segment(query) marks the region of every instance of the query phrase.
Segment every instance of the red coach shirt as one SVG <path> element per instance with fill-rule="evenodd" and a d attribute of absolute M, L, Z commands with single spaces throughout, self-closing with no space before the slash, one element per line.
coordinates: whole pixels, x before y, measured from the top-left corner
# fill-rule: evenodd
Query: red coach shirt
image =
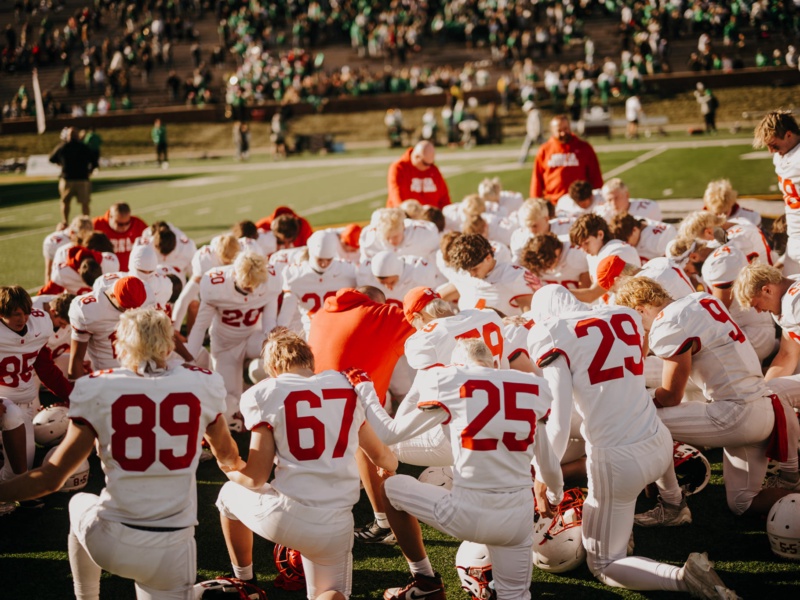
<path fill-rule="evenodd" d="M 413 199 L 418 200 L 421 204 L 435 207 L 440 209 L 451 203 L 448 187 L 438 168 L 434 164 L 424 171 L 416 168 L 411 161 L 411 155 L 414 148 L 409 148 L 400 159 L 394 162 L 389 168 L 387 180 L 388 191 L 387 208 L 398 207 L 403 201 Z"/>
<path fill-rule="evenodd" d="M 588 181 L 594 190 L 603 186 L 603 180 L 597 156 L 589 143 L 576 137 L 572 136 L 568 143 L 563 143 L 556 138 L 551 138 L 540 147 L 535 160 L 530 187 L 530 197 L 537 198 L 544 198 L 555 204 L 559 198 L 568 192 L 569 187 L 574 181 L 583 180 Z"/>
<path fill-rule="evenodd" d="M 93 223 L 94 230 L 98 231 L 106 235 L 111 242 L 114 248 L 114 252 L 118 258 L 120 263 L 120 271 L 127 272 L 130 253 L 134 242 L 148 227 L 144 221 L 137 217 L 131 216 L 131 223 L 129 228 L 123 232 L 119 232 L 113 229 L 110 225 L 110 211 L 107 211 L 103 216 L 94 218 Z"/>
<path fill-rule="evenodd" d="M 343 288 L 333 296 L 326 299 L 322 308 L 312 317 L 308 341 L 315 358 L 315 371 L 318 373 L 328 369 L 340 370 L 355 367 L 366 371 L 372 380 L 379 398 L 384 400 L 395 365 L 404 352 L 404 343 L 415 331 L 405 318 L 402 309 L 392 305 L 375 303 L 365 295 L 351 288 Z"/>

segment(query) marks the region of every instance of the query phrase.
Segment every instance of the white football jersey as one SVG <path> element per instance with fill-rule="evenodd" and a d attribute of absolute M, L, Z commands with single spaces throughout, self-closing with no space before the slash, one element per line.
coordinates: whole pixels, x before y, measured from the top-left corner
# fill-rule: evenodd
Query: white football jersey
<path fill-rule="evenodd" d="M 738 400 L 742 401 L 766 395 L 766 388 L 761 371 L 760 362 L 752 346 L 741 329 L 721 302 L 708 294 L 699 292 L 671 303 L 655 318 L 649 333 L 650 351 L 662 358 L 668 358 L 687 350 L 692 352 L 692 364 L 691 379 L 702 390 L 705 397 L 711 401 Z"/>
<path fill-rule="evenodd" d="M 319 273 L 313 269 L 308 261 L 296 266 L 289 266 L 283 273 L 283 291 L 285 295 L 291 294 L 296 301 L 296 305 L 300 313 L 305 330 L 308 331 L 310 324 L 310 316 L 321 309 L 326 298 L 334 296 L 339 289 L 356 287 L 356 270 L 354 264 L 335 259 L 323 273 Z M 285 324 L 294 315 L 286 314 L 282 307 L 279 324 Z"/>
<path fill-rule="evenodd" d="M 736 203 L 733 207 L 729 216 L 728 217 L 728 221 L 740 224 L 744 222 L 750 223 L 757 227 L 761 226 L 762 217 L 757 211 L 749 209 Z"/>
<path fill-rule="evenodd" d="M 756 226 L 748 222 L 743 222 L 727 229 L 726 232 L 728 244 L 733 246 L 740 250 L 745 255 L 749 262 L 756 260 L 771 266 L 774 262 L 773 252 L 761 230 Z"/>
<path fill-rule="evenodd" d="M 449 433 L 454 460 L 454 487 L 495 492 L 532 487 L 530 466 L 533 455 L 534 434 L 545 435 L 544 430 L 536 431 L 537 424 L 548 413 L 552 398 L 547 383 L 540 377 L 527 373 L 474 366 L 462 367 L 451 366 L 444 368 L 419 371 L 409 394 L 419 409 L 441 408 L 447 412 L 448 417 L 443 423 Z"/>
<path fill-rule="evenodd" d="M 184 283 L 189 272 L 194 255 L 197 249 L 195 243 L 176 228 L 170 224 L 170 227 L 176 235 L 176 248 L 166 256 L 156 250 L 157 261 L 159 265 L 165 265 L 173 268 Z M 134 247 L 138 245 L 148 245 L 152 243 L 152 234 L 149 228 L 140 237 L 135 240 Z"/>
<path fill-rule="evenodd" d="M 249 293 L 244 293 L 235 285 L 235 270 L 233 264 L 206 272 L 200 283 L 200 304 L 194 325 L 187 341 L 187 348 L 194 357 L 200 351 L 206 331 L 210 330 L 213 351 L 215 341 L 224 342 L 233 342 L 247 339 L 254 331 L 261 330 L 267 332 L 275 326 L 280 288 L 280 282 L 273 272 L 269 272 L 267 282 L 257 287 Z"/>
<path fill-rule="evenodd" d="M 68 258 L 68 252 L 74 245 L 68 244 L 60 247 L 56 252 L 51 268 L 50 276 L 51 280 L 60 285 L 72 293 L 76 293 L 73 289 L 78 289 L 81 287 L 90 287 L 85 284 L 76 270 L 67 264 Z M 119 271 L 120 265 L 118 257 L 114 253 L 108 252 L 102 252 L 100 264 L 102 273 L 109 273 Z"/>
<path fill-rule="evenodd" d="M 210 243 L 198 249 L 194 254 L 191 263 L 192 277 L 199 278 L 207 272 L 212 269 L 224 266 L 222 261 L 213 249 Z"/>
<path fill-rule="evenodd" d="M 52 332 L 46 344 L 49 349 L 54 360 L 65 353 L 69 353 L 71 345 L 71 328 L 67 325 Z M 32 298 L 33 308 L 46 313 L 44 305 L 56 297 L 55 295 L 40 295 Z"/>
<path fill-rule="evenodd" d="M 197 525 L 196 471 L 201 453 L 201 440 L 208 426 L 225 411 L 225 390 L 222 377 L 210 371 L 191 366 L 180 366 L 150 375 L 139 375 L 129 370 L 118 368 L 107 371 L 98 371 L 76 381 L 69 408 L 69 417 L 76 422 L 89 425 L 96 434 L 98 452 L 106 478 L 106 486 L 100 493 L 98 516 L 108 521 L 151 527 L 188 527 Z"/>
<path fill-rule="evenodd" d="M 638 254 L 643 264 L 652 259 L 665 256 L 667 245 L 677 237 L 677 231 L 674 226 L 666 223 L 647 224 L 641 231 L 639 240 L 635 247 Z"/>
<path fill-rule="evenodd" d="M 451 364 L 451 356 L 458 340 L 465 338 L 480 338 L 487 344 L 495 360 L 495 366 L 500 367 L 506 354 L 504 350 L 503 322 L 495 311 L 488 309 L 466 309 L 453 316 L 436 319 L 428 323 L 405 341 L 405 354 L 409 365 L 414 369 L 419 370 Z"/>
<path fill-rule="evenodd" d="M 748 340 L 752 345 L 760 361 L 766 360 L 777 348 L 778 340 L 776 334 L 775 322 L 769 312 L 760 313 L 751 307 L 745 309 L 733 298 L 729 311 L 734 320 L 744 332 Z"/>
<path fill-rule="evenodd" d="M 70 244 L 70 239 L 66 230 L 50 233 L 43 241 L 43 255 L 46 260 L 54 260 L 57 249 L 63 246 Z"/>
<path fill-rule="evenodd" d="M 374 226 L 370 225 L 364 227 L 360 237 L 361 260 L 364 261 L 372 257 L 379 252 L 385 250 L 396 252 L 400 256 L 409 255 L 427 259 L 432 258 L 439 246 L 440 235 L 435 225 L 429 222 L 406 219 L 403 239 L 399 246 L 392 246 L 378 236 Z"/>
<path fill-rule="evenodd" d="M 463 310 L 476 307 L 480 305 L 497 309 L 507 315 L 520 315 L 523 311 L 516 300 L 520 297 L 533 294 L 534 288 L 538 282 L 536 277 L 525 268 L 507 263 L 497 262 L 495 266 L 485 279 L 478 279 L 465 272 L 457 272 L 452 282 L 459 292 L 459 309 Z"/>
<path fill-rule="evenodd" d="M 596 447 L 616 447 L 645 439 L 656 432 L 658 425 L 656 410 L 646 391 L 644 374 L 643 331 L 641 318 L 635 310 L 619 307 L 602 307 L 592 311 L 570 312 L 535 323 L 528 336 L 528 349 L 533 362 L 542 368 L 559 355 L 564 358 L 571 374 L 571 386 L 576 410 L 582 418 L 581 434 L 588 443 Z"/>
<path fill-rule="evenodd" d="M 618 256 L 627 263 L 639 267 L 642 265 L 636 248 L 620 240 L 612 239 L 603 245 L 597 255 L 591 255 L 587 254 L 587 264 L 591 280 L 595 283 L 597 274 L 597 267 L 604 257 L 615 255 Z"/>
<path fill-rule="evenodd" d="M 509 362 L 519 354 L 522 353 L 526 356 L 530 356 L 527 345 L 527 339 L 530 329 L 535 325 L 533 319 L 528 318 L 522 323 L 511 322 L 503 324 L 504 352 L 505 357 Z"/>
<path fill-rule="evenodd" d="M 586 208 L 582 208 L 573 200 L 569 194 L 565 194 L 558 199 L 555 209 L 556 218 L 572 218 L 574 219 L 583 215 L 595 212 L 604 202 L 600 194 L 595 193 L 592 198 L 592 203 Z"/>
<path fill-rule="evenodd" d="M 661 257 L 650 260 L 642 266 L 642 270 L 634 276 L 639 277 L 646 277 L 654 280 L 661 284 L 673 299 L 677 300 L 696 292 L 696 291 L 689 278 L 681 267 L 677 266 L 668 257 Z"/>
<path fill-rule="evenodd" d="M 303 247 L 283 249 L 277 251 L 270 256 L 269 263 L 274 269 L 278 277 L 282 277 L 283 272 L 289 265 L 300 265 L 307 256 L 307 247 Z"/>
<path fill-rule="evenodd" d="M 627 212 L 635 217 L 660 222 L 662 219 L 662 212 L 658 202 L 647 199 L 630 199 L 630 204 Z M 606 220 L 610 222 L 612 218 L 616 215 L 612 204 L 608 203 L 603 203 L 594 211 Z"/>
<path fill-rule="evenodd" d="M 436 267 L 427 260 L 411 256 L 401 257 L 403 264 L 403 271 L 398 281 L 391 290 L 378 280 L 373 274 L 371 268 L 372 263 L 371 259 L 359 265 L 356 271 L 356 286 L 372 286 L 381 290 L 386 297 L 386 303 L 395 305 L 402 308 L 405 295 L 412 289 L 420 286 L 436 288 L 438 284 L 438 273 Z"/>
<path fill-rule="evenodd" d="M 553 268 L 538 274 L 543 283 L 548 284 L 560 284 L 571 290 L 579 288 L 581 275 L 588 272 L 588 266 L 587 255 L 578 247 L 574 246 L 568 241 L 562 241 L 562 250 L 557 262 Z"/>
<path fill-rule="evenodd" d="M 118 366 L 114 341 L 116 337 L 116 329 L 122 310 L 114 306 L 111 301 L 103 290 L 95 290 L 77 297 L 71 303 L 69 313 L 71 330 L 71 339 L 81 342 L 88 342 L 86 355 L 95 370 L 108 369 Z M 152 305 L 152 298 L 149 294 L 144 306 Z"/>
<path fill-rule="evenodd" d="M 24 334 L 20 335 L 0 321 L 0 397 L 4 397 L 16 403 L 28 403 L 37 399 L 39 382 L 35 375 L 33 366 L 40 351 L 47 343 L 53 332 L 53 325 L 49 314 L 45 311 L 34 308 L 29 317 Z"/>
<path fill-rule="evenodd" d="M 800 344 L 800 281 L 796 281 L 787 291 L 781 299 L 781 315 L 774 320 L 789 334 L 787 335 Z"/>
<path fill-rule="evenodd" d="M 800 143 L 783 156 L 777 153 L 773 154 L 773 162 L 778 180 L 779 190 L 783 195 L 785 208 L 787 232 L 790 238 L 800 236 L 800 189 Z"/>
<path fill-rule="evenodd" d="M 278 491 L 304 505 L 328 508 L 350 508 L 357 502 L 359 497 L 359 477 L 354 455 L 358 447 L 358 432 L 365 420 L 364 408 L 355 391 L 345 376 L 338 372 L 329 370 L 309 377 L 286 373 L 263 381 L 246 391 L 241 398 L 240 407 L 246 428 L 251 430 L 259 426 L 267 426 L 274 436 L 276 453 L 274 478 L 270 483 Z"/>

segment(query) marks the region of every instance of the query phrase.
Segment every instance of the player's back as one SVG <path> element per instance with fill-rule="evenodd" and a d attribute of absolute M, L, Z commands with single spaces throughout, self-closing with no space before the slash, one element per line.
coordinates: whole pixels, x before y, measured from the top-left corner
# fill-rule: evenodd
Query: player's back
<path fill-rule="evenodd" d="M 269 302 L 271 295 L 277 295 L 277 289 L 270 290 L 270 281 L 257 287 L 249 293 L 245 293 L 236 287 L 235 278 L 235 271 L 233 265 L 231 265 L 208 271 L 201 279 L 200 286 L 200 294 L 201 302 L 212 306 L 217 310 L 212 327 L 214 331 L 220 329 L 232 335 L 239 333 L 243 335 L 249 335 L 250 329 L 258 323 L 265 305 Z"/>
<path fill-rule="evenodd" d="M 646 391 L 644 374 L 643 331 L 641 319 L 635 311 L 619 307 L 606 307 L 591 311 L 572 312 L 545 319 L 534 326 L 529 333 L 528 342 L 531 359 L 542 368 L 559 356 L 563 356 L 571 373 L 573 394 L 577 410 L 584 420 L 581 430 L 586 441 L 596 447 L 611 447 L 636 443 L 654 434 L 657 427 L 656 410 Z"/>
<path fill-rule="evenodd" d="M 654 321 L 649 334 L 650 347 L 657 356 L 666 357 L 678 354 L 691 345 L 692 359 L 691 379 L 703 390 L 706 397 L 711 400 L 748 400 L 765 394 L 766 387 L 764 383 L 759 360 L 752 346 L 741 329 L 721 302 L 708 294 L 699 291 L 666 306 Z"/>
<path fill-rule="evenodd" d="M 100 514 L 106 520 L 144 526 L 181 528 L 196 525 L 196 490 L 195 473 L 201 452 L 200 443 L 207 426 L 225 410 L 225 391 L 222 376 L 200 368 L 182 366 L 142 376 L 126 369 L 98 371 L 77 381 L 71 397 L 70 418 L 89 425 L 97 436 L 98 450 L 106 477 L 106 486 L 101 493 Z"/>
<path fill-rule="evenodd" d="M 480 338 L 486 343 L 492 353 L 496 366 L 502 365 L 504 355 L 503 322 L 494 310 L 465 309 L 456 315 L 433 320 L 406 340 L 405 353 L 410 367 L 418 370 L 450 364 L 452 354 L 458 340 L 464 338 Z"/>
<path fill-rule="evenodd" d="M 323 273 L 316 272 L 307 261 L 299 265 L 290 265 L 283 273 L 283 286 L 284 292 L 289 291 L 296 297 L 301 313 L 313 313 L 320 309 L 325 299 L 336 294 L 339 289 L 356 286 L 356 273 L 354 265 L 335 258 Z"/>
<path fill-rule="evenodd" d="M 359 478 L 355 460 L 355 452 L 358 447 L 358 432 L 364 420 L 364 411 L 353 388 L 339 371 L 324 371 L 311 377 L 285 373 L 257 384 L 242 396 L 240 407 L 248 430 L 260 425 L 269 426 L 275 439 L 276 453 L 275 479 L 271 482 L 275 489 L 301 503 L 310 506 L 338 508 L 351 507 L 359 500 Z"/>
<path fill-rule="evenodd" d="M 448 426 L 454 458 L 454 486 L 481 491 L 508 491 L 531 487 L 530 463 L 533 456 L 533 445 L 536 423 L 547 414 L 552 400 L 547 383 L 541 378 L 528 373 L 475 366 L 452 366 L 419 372 L 413 386 L 419 391 L 418 408 L 440 407 L 447 411 L 450 418 L 443 423 Z"/>

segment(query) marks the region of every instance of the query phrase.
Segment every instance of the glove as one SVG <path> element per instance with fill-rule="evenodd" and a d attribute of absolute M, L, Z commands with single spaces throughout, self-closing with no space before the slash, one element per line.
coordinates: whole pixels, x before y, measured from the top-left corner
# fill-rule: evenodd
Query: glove
<path fill-rule="evenodd" d="M 350 383 L 354 388 L 358 385 L 362 383 L 371 383 L 371 379 L 365 370 L 354 367 L 352 367 L 342 371 L 342 374 L 347 378 Z"/>

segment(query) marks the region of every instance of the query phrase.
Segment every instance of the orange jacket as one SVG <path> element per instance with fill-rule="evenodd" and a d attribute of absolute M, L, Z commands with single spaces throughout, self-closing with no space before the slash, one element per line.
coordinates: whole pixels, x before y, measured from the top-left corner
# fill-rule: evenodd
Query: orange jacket
<path fill-rule="evenodd" d="M 353 367 L 362 369 L 368 373 L 374 384 L 379 398 L 384 399 L 397 361 L 404 353 L 404 343 L 415 331 L 407 321 L 401 309 L 392 305 L 375 303 L 365 295 L 351 288 L 343 288 L 333 296 L 326 299 L 322 308 L 312 318 L 308 341 L 315 358 L 315 369 L 317 373 L 330 369 L 341 370 Z"/>
<path fill-rule="evenodd" d="M 423 171 L 415 167 L 410 160 L 413 148 L 409 148 L 400 159 L 394 162 L 389 168 L 387 180 L 388 192 L 387 207 L 397 207 L 405 200 L 416 199 L 423 205 L 428 205 L 440 209 L 451 203 L 448 187 L 438 168 L 434 165 Z"/>
<path fill-rule="evenodd" d="M 569 187 L 574 181 L 583 180 L 588 181 L 594 190 L 603 186 L 603 180 L 597 156 L 589 143 L 573 136 L 567 143 L 562 143 L 556 138 L 551 138 L 539 147 L 534 164 L 530 188 L 530 198 L 544 198 L 555 204 L 559 198 L 568 192 Z"/>

